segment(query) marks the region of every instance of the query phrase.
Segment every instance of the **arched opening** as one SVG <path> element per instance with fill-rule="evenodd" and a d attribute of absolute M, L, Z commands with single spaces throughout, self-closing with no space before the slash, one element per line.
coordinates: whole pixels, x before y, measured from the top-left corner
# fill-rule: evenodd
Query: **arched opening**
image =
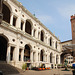
<path fill-rule="evenodd" d="M 52 37 L 50 37 L 50 46 L 52 46 Z"/>
<path fill-rule="evenodd" d="M 58 55 L 56 55 L 56 64 L 58 64 Z"/>
<path fill-rule="evenodd" d="M 6 61 L 7 49 L 7 42 L 6 38 L 5 38 L 2 36 L 0 36 L 0 61 Z"/>
<path fill-rule="evenodd" d="M 44 33 L 45 32 L 41 31 L 41 41 L 44 41 Z"/>
<path fill-rule="evenodd" d="M 25 31 L 27 33 L 31 35 L 31 33 L 32 27 L 30 22 L 26 20 Z"/>
<path fill-rule="evenodd" d="M 30 49 L 29 45 L 26 44 L 25 46 L 24 53 L 24 61 L 30 61 Z"/>
<path fill-rule="evenodd" d="M 56 40 L 55 47 L 57 50 L 57 42 Z"/>
<path fill-rule="evenodd" d="M 40 56 L 40 61 L 43 61 L 43 50 L 41 50 L 41 56 L 40 54 L 41 58 Z"/>
<path fill-rule="evenodd" d="M 8 7 L 4 4 L 3 5 L 3 9 L 2 10 L 3 16 L 3 20 L 9 23 L 10 23 L 10 11 Z"/>
<path fill-rule="evenodd" d="M 50 63 L 52 63 L 52 58 L 53 54 L 51 52 L 50 54 Z"/>

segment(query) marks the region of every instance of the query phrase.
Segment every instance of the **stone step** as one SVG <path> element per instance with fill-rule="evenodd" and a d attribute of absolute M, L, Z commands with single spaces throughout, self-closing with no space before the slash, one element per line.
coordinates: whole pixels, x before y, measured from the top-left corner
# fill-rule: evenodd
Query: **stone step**
<path fill-rule="evenodd" d="M 3 73 L 3 75 L 14 74 L 19 74 L 23 72 L 22 70 L 10 65 L 3 61 L 0 61 L 0 71 L 4 72 Z"/>

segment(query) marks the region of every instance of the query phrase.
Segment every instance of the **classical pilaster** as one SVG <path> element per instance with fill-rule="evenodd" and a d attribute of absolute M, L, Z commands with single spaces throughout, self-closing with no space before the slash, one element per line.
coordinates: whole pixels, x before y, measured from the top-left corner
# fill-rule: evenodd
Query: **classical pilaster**
<path fill-rule="evenodd" d="M 10 61 L 10 48 L 11 48 L 10 44 L 8 44 L 7 51 L 7 59 L 6 57 L 8 64 Z"/>
<path fill-rule="evenodd" d="M 10 25 L 13 25 L 13 12 L 11 12 L 10 19 Z"/>
<path fill-rule="evenodd" d="M 16 21 L 16 26 L 18 29 L 22 29 L 20 28 L 21 26 L 21 17 L 19 15 Z"/>
<path fill-rule="evenodd" d="M 15 50 L 15 60 L 16 62 L 19 61 L 19 37 L 18 36 L 17 41 L 16 45 L 17 43 Z"/>

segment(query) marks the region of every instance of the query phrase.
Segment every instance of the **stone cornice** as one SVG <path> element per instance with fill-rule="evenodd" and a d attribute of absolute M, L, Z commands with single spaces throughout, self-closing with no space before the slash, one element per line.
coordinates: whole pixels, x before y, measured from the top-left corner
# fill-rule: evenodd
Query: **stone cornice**
<path fill-rule="evenodd" d="M 33 39 L 35 38 L 30 35 L 16 28 L 8 23 L 4 21 L 3 20 L 1 26 L 6 28 L 16 33 L 16 34 L 20 34 L 25 37 L 37 43 L 39 43 L 39 44 L 44 46 L 55 51 L 61 53 L 55 49 L 54 49 L 43 42 L 37 39 Z"/>
<path fill-rule="evenodd" d="M 26 9 L 21 3 L 16 0 L 10 0 L 13 2 L 19 7 L 21 7 L 23 11 L 31 17 L 37 22 L 45 29 L 54 37 L 59 41 L 60 41 L 51 31 L 42 24 L 39 20 Z"/>

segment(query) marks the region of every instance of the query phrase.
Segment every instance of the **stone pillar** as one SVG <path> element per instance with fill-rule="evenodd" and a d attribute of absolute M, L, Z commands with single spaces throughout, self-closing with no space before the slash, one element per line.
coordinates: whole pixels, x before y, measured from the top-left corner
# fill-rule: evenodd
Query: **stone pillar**
<path fill-rule="evenodd" d="M 35 54 L 35 61 L 38 62 L 38 51 L 36 51 Z"/>
<path fill-rule="evenodd" d="M 16 47 L 14 47 L 13 54 L 13 60 L 11 61 L 16 61 L 16 57 L 18 56 L 16 56 L 17 52 L 16 51 Z"/>
<path fill-rule="evenodd" d="M 21 61 L 24 61 L 24 49 L 22 49 L 21 57 Z"/>
<path fill-rule="evenodd" d="M 10 25 L 13 25 L 13 13 L 11 11 L 10 20 Z"/>
<path fill-rule="evenodd" d="M 16 62 L 19 61 L 19 37 L 18 36 L 17 41 L 16 45 L 17 43 L 15 50 L 15 60 Z"/>
<path fill-rule="evenodd" d="M 56 64 L 56 54 L 55 56 L 55 60 L 54 64 Z"/>
<path fill-rule="evenodd" d="M 19 30 L 21 26 L 21 17 L 19 15 L 16 21 L 16 26 Z"/>
<path fill-rule="evenodd" d="M 43 57 L 43 61 L 46 62 L 46 54 L 44 52 Z"/>
<path fill-rule="evenodd" d="M 47 58 L 47 59 L 48 64 L 50 60 L 49 55 L 48 53 Z"/>
<path fill-rule="evenodd" d="M 35 36 L 38 40 L 38 30 L 36 28 L 36 32 Z"/>
<path fill-rule="evenodd" d="M 55 61 L 55 56 L 52 56 L 52 62 L 54 65 Z"/>
<path fill-rule="evenodd" d="M 34 34 L 34 28 L 32 28 L 32 37 Z"/>
<path fill-rule="evenodd" d="M 6 59 L 9 64 L 10 61 L 10 49 L 11 47 L 8 43 L 7 52 L 7 58 Z"/>
<path fill-rule="evenodd" d="M 31 50 L 30 53 L 30 60 L 32 64 L 33 62 L 33 50 Z"/>
<path fill-rule="evenodd" d="M 59 54 L 58 60 L 58 64 L 60 64 L 60 56 Z"/>
<path fill-rule="evenodd" d="M 38 60 L 40 63 L 40 53 L 38 53 Z"/>

